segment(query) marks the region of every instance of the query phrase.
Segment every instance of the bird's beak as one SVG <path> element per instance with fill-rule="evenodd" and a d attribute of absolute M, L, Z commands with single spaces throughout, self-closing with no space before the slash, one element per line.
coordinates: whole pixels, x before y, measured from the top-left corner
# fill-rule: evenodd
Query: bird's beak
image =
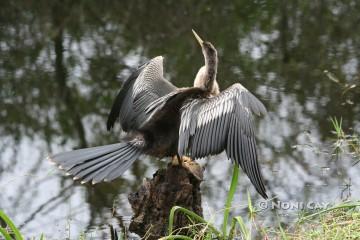
<path fill-rule="evenodd" d="M 192 30 L 192 31 L 195 37 L 199 43 L 202 48 L 203 46 L 203 41 L 193 29 Z"/>

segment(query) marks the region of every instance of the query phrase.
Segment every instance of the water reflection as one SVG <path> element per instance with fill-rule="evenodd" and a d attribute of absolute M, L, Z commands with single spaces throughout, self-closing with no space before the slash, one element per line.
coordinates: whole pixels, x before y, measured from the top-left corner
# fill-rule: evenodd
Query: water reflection
<path fill-rule="evenodd" d="M 359 86 L 346 91 L 346 85 L 359 84 L 360 35 L 357 30 L 359 2 L 350 0 L 341 2 L 331 0 L 302 3 L 295 1 L 239 1 L 235 3 L 186 1 L 172 5 L 168 2 L 131 1 L 127 2 L 51 1 L 14 1 L 1 3 L 0 12 L 0 79 L 1 83 L 0 130 L 1 134 L 0 205 L 29 236 L 38 236 L 41 232 L 54 237 L 78 236 L 83 230 L 101 238 L 105 233 L 96 229 L 114 221 L 111 215 L 112 206 L 117 205 L 117 214 L 130 217 L 131 211 L 127 202 L 127 193 L 139 187 L 143 177 L 150 177 L 157 168 L 166 163 L 152 159 L 144 158 L 136 163 L 123 178 L 112 183 L 93 186 L 82 186 L 68 178 L 44 160 L 48 153 L 115 142 L 119 140 L 119 127 L 109 134 L 105 128 L 105 121 L 113 98 L 130 70 L 147 59 L 159 55 L 164 55 L 166 76 L 178 86 L 190 86 L 197 69 L 202 63 L 202 56 L 191 34 L 191 27 L 214 43 L 220 54 L 219 83 L 223 89 L 238 80 L 262 99 L 269 110 L 268 116 L 260 120 L 258 126 L 259 148 L 267 186 L 282 201 L 337 201 L 350 193 L 352 198 L 359 198 L 357 167 L 350 167 L 354 159 L 345 155 L 336 160 L 331 155 L 328 148 L 331 135 L 330 116 L 342 116 L 345 130 L 360 132 Z M 223 156 L 209 159 L 203 189 L 205 194 L 204 209 L 207 217 L 215 216 L 223 207 L 231 172 L 229 162 L 221 160 Z M 246 191 L 248 187 L 254 199 L 259 199 L 243 174 L 240 180 L 242 184 L 237 195 L 238 207 L 233 214 L 244 213 Z M 289 211 L 272 210 L 264 212 L 262 221 L 269 224 Z M 332 81 L 323 70 L 331 72 L 339 82 Z M 342 191 L 351 180 L 351 192 Z"/>

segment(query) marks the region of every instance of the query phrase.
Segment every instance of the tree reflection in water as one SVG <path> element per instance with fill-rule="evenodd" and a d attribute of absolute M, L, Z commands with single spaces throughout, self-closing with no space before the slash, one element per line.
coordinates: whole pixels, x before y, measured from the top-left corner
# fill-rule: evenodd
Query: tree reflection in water
<path fill-rule="evenodd" d="M 68 224 L 74 237 L 81 231 L 115 221 L 111 216 L 111 208 L 115 203 L 120 215 L 131 216 L 126 194 L 140 186 L 143 177 L 148 177 L 165 162 L 146 158 L 137 162 L 123 178 L 112 183 L 93 186 L 79 185 L 45 162 L 47 153 L 116 142 L 120 137 L 118 128 L 109 134 L 105 128 L 105 121 L 113 99 L 123 80 L 135 66 L 154 56 L 164 54 L 166 75 L 179 86 L 191 86 L 197 69 L 202 63 L 201 54 L 189 31 L 194 27 L 203 36 L 215 43 L 220 50 L 219 81 L 223 88 L 239 80 L 250 90 L 256 93 L 268 107 L 269 115 L 258 123 L 259 152 L 264 174 L 271 192 L 283 201 L 335 201 L 340 199 L 343 186 L 350 178 L 353 185 L 358 185 L 357 166 L 351 167 L 352 159 L 344 156 L 336 161 L 327 153 L 331 134 L 330 116 L 343 116 L 345 130 L 360 132 L 359 87 L 354 88 L 343 94 L 342 85 L 359 83 L 360 34 L 357 30 L 360 4 L 353 0 L 340 2 L 332 0 L 303 2 L 293 1 L 241 1 L 226 5 L 222 2 L 200 2 L 186 1 L 172 5 L 168 2 L 130 1 L 126 2 L 52 1 L 14 1 L 0 3 L 0 78 L 1 84 L 0 129 L 1 135 L 0 194 L 0 206 L 21 226 L 24 233 L 35 236 L 42 232 L 50 236 L 66 236 Z M 206 180 L 203 184 L 205 214 L 209 215 L 223 207 L 230 176 L 230 163 L 212 158 L 207 163 Z M 251 185 L 242 174 L 240 191 L 237 195 L 238 205 L 245 204 L 246 189 Z M 262 217 L 269 225 L 281 211 L 265 212 Z M 332 81 L 324 74 L 324 69 L 331 72 L 340 80 L 339 84 Z M 359 188 L 353 187 L 351 193 L 353 197 L 360 197 Z M 250 188 L 253 198 L 260 200 L 258 195 Z M 241 213 L 244 208 L 239 207 L 234 213 Z"/>

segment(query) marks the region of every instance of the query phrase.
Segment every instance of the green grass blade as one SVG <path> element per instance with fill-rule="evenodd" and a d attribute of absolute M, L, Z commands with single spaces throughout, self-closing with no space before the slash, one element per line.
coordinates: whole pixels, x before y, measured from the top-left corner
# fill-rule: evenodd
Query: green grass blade
<path fill-rule="evenodd" d="M 200 216 L 193 212 L 185 208 L 178 206 L 174 206 L 171 210 L 170 212 L 169 219 L 168 233 L 169 235 L 168 237 L 174 236 L 176 235 L 172 235 L 173 231 L 173 227 L 175 214 L 178 210 L 179 211 L 195 220 L 196 221 L 198 222 L 207 224 L 208 227 L 220 238 L 221 238 L 221 233 L 211 224 L 205 220 Z"/>
<path fill-rule="evenodd" d="M 342 119 L 341 117 L 339 122 L 335 116 L 334 118 L 330 117 L 330 120 L 332 124 L 338 138 L 340 138 L 344 137 L 344 132 L 342 128 Z"/>
<path fill-rule="evenodd" d="M 241 239 L 250 240 L 251 238 L 250 231 L 249 231 L 244 222 L 242 217 L 240 216 L 238 216 L 232 219 L 231 229 L 229 235 L 229 240 L 233 238 L 236 226 L 237 224 L 240 228 L 241 235 L 244 237 Z"/>
<path fill-rule="evenodd" d="M 192 238 L 187 236 L 181 235 L 168 235 L 170 236 L 166 236 L 159 239 L 160 240 L 172 240 L 176 239 L 189 240 L 193 240 Z"/>
<path fill-rule="evenodd" d="M 288 238 L 286 234 L 281 225 L 281 223 L 279 223 L 279 228 L 281 236 L 281 239 L 284 240 L 288 240 Z"/>
<path fill-rule="evenodd" d="M 249 191 L 247 191 L 247 198 L 248 204 L 249 216 L 251 220 L 254 220 L 256 215 L 257 211 L 253 206 L 250 195 Z"/>
<path fill-rule="evenodd" d="M 222 231 L 223 236 L 226 240 L 227 232 L 227 227 L 228 221 L 231 205 L 236 189 L 238 180 L 239 172 L 239 168 L 236 164 L 233 168 L 233 171 L 231 183 L 229 191 L 226 202 L 223 220 Z"/>
<path fill-rule="evenodd" d="M 299 219 L 298 223 L 301 223 L 307 220 L 315 217 L 324 213 L 338 209 L 347 208 L 353 208 L 358 207 L 360 206 L 360 202 L 356 202 L 354 203 L 345 203 L 329 208 L 325 209 L 315 213 L 305 216 L 300 219 Z"/>
<path fill-rule="evenodd" d="M 19 231 L 12 221 L 10 219 L 4 212 L 0 210 L 0 219 L 1 217 L 13 232 L 15 236 L 15 239 L 18 240 L 23 240 L 23 238 Z"/>
<path fill-rule="evenodd" d="M 4 236 L 5 240 L 12 240 L 11 236 L 9 234 L 6 229 L 5 229 L 1 227 L 0 228 L 0 233 Z"/>

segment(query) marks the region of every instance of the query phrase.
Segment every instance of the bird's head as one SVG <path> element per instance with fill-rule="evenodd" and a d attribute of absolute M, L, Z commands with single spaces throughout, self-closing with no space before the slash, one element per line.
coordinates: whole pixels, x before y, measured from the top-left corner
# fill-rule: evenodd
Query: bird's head
<path fill-rule="evenodd" d="M 194 35 L 201 47 L 205 58 L 210 57 L 217 58 L 217 51 L 213 44 L 207 41 L 203 41 L 199 36 L 193 29 L 192 31 Z"/>
<path fill-rule="evenodd" d="M 200 88 L 207 89 L 210 93 L 211 95 L 215 95 L 219 94 L 219 87 L 217 81 L 216 83 L 217 65 L 218 60 L 217 56 L 217 52 L 215 48 L 211 43 L 207 41 L 203 41 L 194 30 L 192 30 L 195 37 L 201 46 L 205 61 L 205 65 L 199 69 L 194 82 L 194 87 L 198 87 Z"/>

